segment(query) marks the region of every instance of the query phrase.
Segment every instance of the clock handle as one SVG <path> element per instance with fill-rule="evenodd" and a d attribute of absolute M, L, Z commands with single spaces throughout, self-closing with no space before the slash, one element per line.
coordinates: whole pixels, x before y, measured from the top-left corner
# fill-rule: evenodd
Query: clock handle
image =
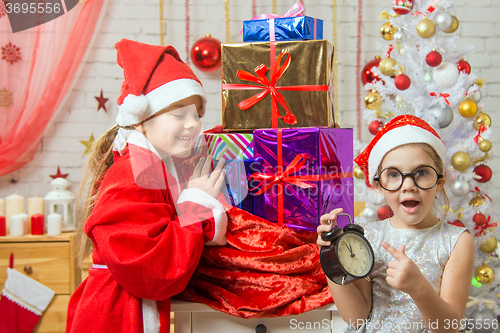
<path fill-rule="evenodd" d="M 352 219 L 350 215 L 346 213 L 338 213 L 337 216 L 344 215 L 342 216 L 347 216 L 349 219 L 349 224 L 353 224 L 353 223 Z"/>

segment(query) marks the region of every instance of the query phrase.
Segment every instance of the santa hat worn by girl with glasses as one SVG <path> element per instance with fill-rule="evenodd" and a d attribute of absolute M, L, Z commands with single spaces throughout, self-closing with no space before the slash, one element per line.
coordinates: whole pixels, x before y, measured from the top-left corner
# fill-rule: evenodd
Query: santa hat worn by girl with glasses
<path fill-rule="evenodd" d="M 383 158 L 390 150 L 406 144 L 415 143 L 427 143 L 434 149 L 440 158 L 444 165 L 446 154 L 446 146 L 435 130 L 425 121 L 413 115 L 401 115 L 394 118 L 381 129 L 363 151 L 354 161 L 358 164 L 365 175 L 366 183 L 371 187 L 375 185 L 374 177 L 375 177 L 379 166 Z"/>

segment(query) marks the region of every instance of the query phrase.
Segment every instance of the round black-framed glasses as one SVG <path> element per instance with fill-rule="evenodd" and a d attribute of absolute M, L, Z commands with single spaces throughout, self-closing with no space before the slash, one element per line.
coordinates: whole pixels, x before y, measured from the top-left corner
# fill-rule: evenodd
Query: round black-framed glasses
<path fill-rule="evenodd" d="M 378 181 L 382 188 L 388 191 L 396 191 L 401 188 L 406 177 L 411 177 L 417 187 L 423 190 L 427 190 L 436 186 L 439 180 L 445 176 L 443 174 L 439 174 L 433 166 L 422 165 L 410 173 L 403 173 L 399 170 L 397 168 L 391 167 L 383 169 L 378 177 L 374 177 L 374 181 Z"/>

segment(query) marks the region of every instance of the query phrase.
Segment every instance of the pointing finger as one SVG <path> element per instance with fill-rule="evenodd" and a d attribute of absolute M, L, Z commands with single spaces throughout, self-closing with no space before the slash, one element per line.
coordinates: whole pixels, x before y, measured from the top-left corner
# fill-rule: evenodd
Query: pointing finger
<path fill-rule="evenodd" d="M 404 253 L 399 250 L 398 250 L 393 247 L 388 243 L 384 241 L 381 244 L 382 247 L 392 255 L 395 259 L 400 260 L 404 259 L 406 256 Z M 402 245 L 403 247 L 402 249 L 404 250 L 404 245 Z M 401 250 L 401 246 L 399 247 Z"/>

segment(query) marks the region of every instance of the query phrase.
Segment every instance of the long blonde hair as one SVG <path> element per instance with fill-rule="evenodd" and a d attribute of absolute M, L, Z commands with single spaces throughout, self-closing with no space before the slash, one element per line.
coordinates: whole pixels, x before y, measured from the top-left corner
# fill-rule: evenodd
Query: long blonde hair
<path fill-rule="evenodd" d="M 86 165 L 84 171 L 77 198 L 75 213 L 77 228 L 75 240 L 75 244 L 77 256 L 77 261 L 80 266 L 85 259 L 89 257 L 93 249 L 93 245 L 91 241 L 86 235 L 84 231 L 84 226 L 94 207 L 95 201 L 100 189 L 100 185 L 108 170 L 113 163 L 113 156 L 112 149 L 114 140 L 120 126 L 116 124 L 97 139 L 92 145 L 90 149 L 90 155 Z"/>

